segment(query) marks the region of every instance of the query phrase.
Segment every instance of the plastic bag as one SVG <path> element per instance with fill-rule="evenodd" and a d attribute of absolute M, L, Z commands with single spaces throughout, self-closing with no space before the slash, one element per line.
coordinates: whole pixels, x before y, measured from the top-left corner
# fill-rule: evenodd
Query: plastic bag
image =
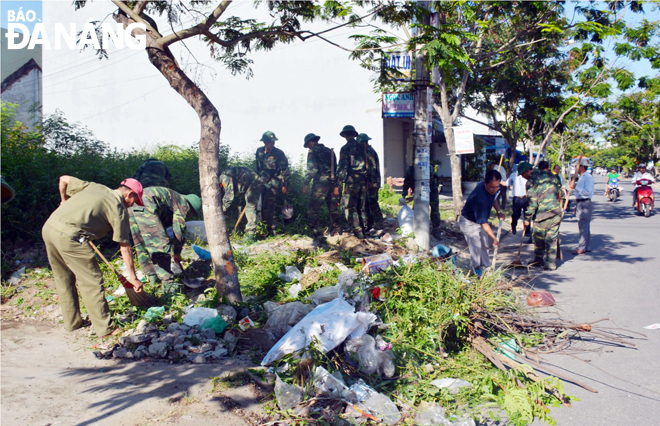
<path fill-rule="evenodd" d="M 220 334 L 224 331 L 227 326 L 226 321 L 220 316 L 214 316 L 216 317 L 211 317 L 204 320 L 200 326 L 200 330 L 209 329 L 214 330 L 216 334 Z"/>
<path fill-rule="evenodd" d="M 184 318 L 183 323 L 191 327 L 201 325 L 206 319 L 211 318 L 218 316 L 217 310 L 209 308 L 195 307 L 188 310 Z"/>
<path fill-rule="evenodd" d="M 459 392 L 460 388 L 465 387 L 471 387 L 472 385 L 471 383 L 461 379 L 451 378 L 445 378 L 441 379 L 437 379 L 430 382 L 430 384 L 435 386 L 441 389 L 443 388 L 447 388 L 451 394 L 455 394 Z"/>
<path fill-rule="evenodd" d="M 318 366 L 315 371 L 312 382 L 312 386 L 313 386 L 317 396 L 325 396 L 329 397 L 340 398 L 343 392 L 345 392 L 348 388 L 341 377 L 340 373 L 335 376 L 322 367 Z"/>
<path fill-rule="evenodd" d="M 289 295 L 294 298 L 297 298 L 299 293 L 302 288 L 302 287 L 300 283 L 296 283 L 296 284 L 291 285 L 288 290 Z"/>
<path fill-rule="evenodd" d="M 151 322 L 153 322 L 157 320 L 163 316 L 165 311 L 165 307 L 150 307 L 146 312 L 143 317 L 146 321 Z"/>
<path fill-rule="evenodd" d="M 211 260 L 211 255 L 210 251 L 204 249 L 198 246 L 193 244 L 192 247 L 194 251 L 198 256 L 201 260 L 205 260 L 206 261 Z"/>
<path fill-rule="evenodd" d="M 352 269 L 347 269 L 342 271 L 338 277 L 338 282 L 339 286 L 343 289 L 348 288 L 353 286 L 354 282 L 358 277 L 358 273 Z"/>
<path fill-rule="evenodd" d="M 388 253 L 381 254 L 367 257 L 362 259 L 362 271 L 370 274 L 378 272 L 384 270 L 388 267 L 394 263 L 391 257 Z"/>
<path fill-rule="evenodd" d="M 403 236 L 406 236 L 412 234 L 414 230 L 414 215 L 413 211 L 407 204 L 404 198 L 400 198 L 399 203 L 402 206 L 398 214 L 398 221 L 399 227 Z"/>
<path fill-rule="evenodd" d="M 362 379 L 360 379 L 343 393 L 343 397 L 355 405 L 362 410 L 374 416 L 384 423 L 390 425 L 394 425 L 401 419 L 401 415 L 396 405 L 386 396 L 377 392 L 366 384 Z"/>
<path fill-rule="evenodd" d="M 440 260 L 445 260 L 453 256 L 453 250 L 449 247 L 446 246 L 442 244 L 438 244 L 433 248 L 432 253 L 432 257 L 436 258 Z"/>
<path fill-rule="evenodd" d="M 452 426 L 451 422 L 445 417 L 446 410 L 436 402 L 428 403 L 423 401 L 418 408 L 418 411 L 415 417 L 415 425 L 424 426 L 438 425 L 447 426 Z"/>
<path fill-rule="evenodd" d="M 276 381 L 274 389 L 276 399 L 278 405 L 281 410 L 287 410 L 292 408 L 302 402 L 303 394 L 301 390 L 294 386 L 286 383 L 281 380 L 277 374 L 276 377 Z"/>
<path fill-rule="evenodd" d="M 207 243 L 207 238 L 204 221 L 186 221 L 186 236 L 187 240 L 194 242 L 199 241 Z"/>
<path fill-rule="evenodd" d="M 555 300 L 551 293 L 546 292 L 534 291 L 528 295 L 527 300 L 528 305 L 533 306 L 552 306 L 555 304 Z"/>
<path fill-rule="evenodd" d="M 302 274 L 297 267 L 293 266 L 286 266 L 285 268 L 285 272 L 278 275 L 278 279 L 279 278 L 287 282 L 292 282 L 295 280 L 300 281 L 302 278 Z"/>
<path fill-rule="evenodd" d="M 331 301 L 335 299 L 340 296 L 341 290 L 340 284 L 333 286 L 323 287 L 316 290 L 308 299 L 312 301 L 316 305 L 320 305 Z"/>
<path fill-rule="evenodd" d="M 356 338 L 365 334 L 377 318 L 374 314 L 363 312 L 354 313 L 354 307 L 342 299 L 338 298 L 330 302 L 318 306 L 293 327 L 271 348 L 262 361 L 261 365 L 268 365 L 286 355 L 308 347 L 315 338 L 321 345 L 320 349 L 325 353 L 335 348 L 347 338 Z"/>
<path fill-rule="evenodd" d="M 264 327 L 265 331 L 275 340 L 279 339 L 285 334 L 295 325 L 314 309 L 312 305 L 299 302 L 292 302 L 284 305 L 280 305 L 269 301 L 264 304 L 268 319 Z"/>
<path fill-rule="evenodd" d="M 358 338 L 347 341 L 345 345 L 345 352 L 357 358 L 360 369 L 365 373 L 370 375 L 376 373 L 389 378 L 393 377 L 395 373 L 395 366 L 393 360 L 393 355 L 391 351 L 381 351 L 376 346 L 376 340 L 371 336 L 366 334 Z"/>

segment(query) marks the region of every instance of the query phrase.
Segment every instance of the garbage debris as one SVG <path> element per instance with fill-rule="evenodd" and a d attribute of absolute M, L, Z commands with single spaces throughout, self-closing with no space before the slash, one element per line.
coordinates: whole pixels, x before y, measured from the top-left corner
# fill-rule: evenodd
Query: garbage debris
<path fill-rule="evenodd" d="M 314 309 L 314 305 L 297 302 L 293 302 L 282 305 L 269 301 L 264 304 L 264 308 L 268 317 L 264 329 L 274 340 L 278 340 L 283 336 L 295 325 Z"/>
<path fill-rule="evenodd" d="M 183 281 L 184 285 L 189 288 L 194 289 L 200 288 L 203 285 L 204 279 L 203 277 L 191 278 L 186 277 Z"/>
<path fill-rule="evenodd" d="M 549 292 L 534 291 L 528 295 L 527 300 L 528 305 L 533 306 L 552 306 L 556 303 L 554 297 Z"/>
<path fill-rule="evenodd" d="M 407 236 L 413 233 L 414 229 L 414 215 L 413 210 L 407 204 L 405 198 L 400 198 L 399 203 L 401 207 L 397 217 L 398 219 L 399 228 L 401 229 L 401 233 L 403 236 Z"/>
<path fill-rule="evenodd" d="M 384 270 L 388 267 L 393 264 L 393 260 L 387 252 L 382 254 L 366 257 L 362 259 L 362 271 L 368 274 L 372 274 Z"/>
<path fill-rule="evenodd" d="M 360 378 L 356 383 L 351 386 L 348 390 L 344 392 L 344 398 L 356 407 L 359 413 L 365 412 L 386 424 L 390 425 L 394 425 L 401 419 L 401 415 L 396 405 L 386 396 L 376 391 L 370 387 Z"/>
<path fill-rule="evenodd" d="M 435 425 L 450 426 L 453 424 L 445 417 L 446 411 L 444 408 L 436 402 L 429 403 L 424 401 L 419 405 L 417 413 L 415 417 L 415 425 L 422 426 L 430 426 Z"/>
<path fill-rule="evenodd" d="M 302 402 L 303 394 L 301 390 L 294 386 L 288 384 L 284 382 L 280 379 L 279 375 L 276 375 L 276 381 L 274 389 L 276 399 L 278 405 L 281 410 L 287 410 L 292 408 Z"/>
<path fill-rule="evenodd" d="M 173 275 L 177 276 L 182 274 L 183 273 L 183 269 L 181 268 L 180 264 L 175 262 L 171 262 L 170 268 L 173 274 Z"/>
<path fill-rule="evenodd" d="M 333 286 L 323 287 L 316 290 L 308 299 L 311 300 L 314 305 L 319 305 L 324 304 L 333 300 L 340 296 L 341 292 L 341 288 L 340 284 Z"/>
<path fill-rule="evenodd" d="M 380 237 L 380 241 L 384 242 L 385 243 L 390 243 L 393 241 L 393 237 L 389 234 L 391 233 L 386 233 Z"/>
<path fill-rule="evenodd" d="M 445 260 L 451 258 L 453 255 L 453 250 L 449 247 L 446 246 L 442 244 L 438 244 L 433 248 L 432 253 L 432 257 L 437 259 L 440 260 Z"/>
<path fill-rule="evenodd" d="M 200 259 L 206 261 L 211 260 L 211 255 L 210 251 L 204 249 L 194 244 L 192 244 L 193 251 L 197 254 Z"/>
<path fill-rule="evenodd" d="M 341 288 L 345 289 L 353 286 L 354 282 L 358 279 L 358 274 L 355 270 L 351 269 L 347 269 L 341 272 L 338 278 L 338 283 Z"/>
<path fill-rule="evenodd" d="M 209 308 L 199 307 L 195 307 L 187 310 L 187 312 L 184 318 L 183 323 L 191 327 L 201 325 L 206 319 L 211 318 L 218 316 L 217 310 Z"/>
<path fill-rule="evenodd" d="M 255 325 L 253 321 L 248 317 L 250 316 L 247 316 L 240 320 L 238 324 L 242 331 L 244 331 L 249 328 L 255 327 Z"/>
<path fill-rule="evenodd" d="M 200 330 L 204 330 L 209 329 L 213 330 L 216 334 L 220 334 L 224 331 L 228 324 L 225 321 L 221 316 L 216 316 L 205 319 L 200 326 Z"/>
<path fill-rule="evenodd" d="M 187 240 L 193 242 L 200 241 L 208 244 L 207 238 L 204 221 L 186 221 L 186 236 Z"/>
<path fill-rule="evenodd" d="M 22 267 L 13 273 L 8 281 L 11 285 L 18 285 L 23 278 L 23 277 L 26 273 L 26 267 Z"/>
<path fill-rule="evenodd" d="M 318 366 L 315 371 L 312 381 L 312 385 L 315 391 L 317 396 L 322 396 L 340 398 L 348 389 L 339 372 L 331 374 L 324 368 L 320 366 Z"/>
<path fill-rule="evenodd" d="M 515 339 L 511 338 L 511 339 L 505 342 L 501 342 L 495 350 L 495 351 L 504 355 L 513 360 L 517 360 L 515 354 L 520 352 L 520 347 Z"/>
<path fill-rule="evenodd" d="M 441 389 L 445 388 L 448 389 L 451 394 L 455 394 L 459 392 L 461 387 L 471 387 L 472 383 L 466 381 L 461 379 L 451 378 L 444 378 L 442 379 L 437 379 L 430 382 L 430 384 L 437 387 Z"/>
<path fill-rule="evenodd" d="M 271 348 L 262 361 L 260 365 L 269 365 L 287 354 L 302 350 L 316 339 L 320 342 L 322 351 L 326 353 L 340 344 L 347 338 L 357 338 L 365 334 L 377 318 L 374 314 L 363 312 L 355 312 L 354 307 L 340 297 L 327 303 L 318 306 L 293 327 Z"/>
<path fill-rule="evenodd" d="M 297 298 L 299 293 L 302 288 L 302 286 L 300 283 L 296 283 L 289 287 L 288 292 L 291 297 L 296 298 Z"/>
<path fill-rule="evenodd" d="M 163 317 L 165 310 L 165 306 L 160 306 L 162 307 L 150 307 L 146 312 L 144 315 L 144 319 L 149 322 L 153 322 Z"/>
<path fill-rule="evenodd" d="M 643 328 L 648 329 L 660 329 L 660 323 L 656 323 L 651 325 L 643 327 Z"/>
<path fill-rule="evenodd" d="M 395 365 L 393 360 L 394 356 L 392 352 L 388 350 L 383 351 L 376 347 L 376 340 L 371 336 L 366 334 L 358 338 L 349 340 L 345 344 L 345 350 L 347 354 L 356 358 L 358 362 L 360 370 L 369 375 L 377 373 L 385 377 L 390 378 L 394 376 L 395 372 Z"/>
<path fill-rule="evenodd" d="M 285 268 L 285 272 L 278 275 L 278 279 L 279 278 L 287 282 L 292 282 L 296 280 L 299 281 L 302 279 L 302 274 L 298 268 L 294 266 L 286 266 Z"/>

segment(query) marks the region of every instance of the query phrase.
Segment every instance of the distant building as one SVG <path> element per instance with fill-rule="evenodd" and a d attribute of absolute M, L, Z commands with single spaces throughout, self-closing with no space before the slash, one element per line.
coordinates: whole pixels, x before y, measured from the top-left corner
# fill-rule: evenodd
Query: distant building
<path fill-rule="evenodd" d="M 6 41 L 6 29 L 2 27 L 1 32 L 1 85 L 1 101 L 14 103 L 20 105 L 16 112 L 16 120 L 21 122 L 27 127 L 32 129 L 41 122 L 42 114 L 42 45 L 37 45 L 32 49 L 8 49 Z M 15 42 L 20 43 L 20 39 Z"/>

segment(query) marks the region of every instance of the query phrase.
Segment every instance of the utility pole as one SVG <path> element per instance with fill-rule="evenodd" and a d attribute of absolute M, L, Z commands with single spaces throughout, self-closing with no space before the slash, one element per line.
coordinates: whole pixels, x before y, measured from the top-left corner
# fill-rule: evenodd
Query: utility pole
<path fill-rule="evenodd" d="M 415 92 L 415 108 L 413 133 L 414 149 L 414 175 L 415 179 L 414 194 L 414 231 L 415 241 L 422 251 L 428 251 L 430 238 L 429 213 L 430 185 L 430 160 L 432 93 L 429 74 L 423 63 L 423 55 L 416 51 L 415 62 L 415 80 L 413 84 Z M 428 10 L 430 6 L 430 1 L 423 1 L 418 4 Z M 427 14 L 421 22 L 428 26 L 431 18 Z"/>

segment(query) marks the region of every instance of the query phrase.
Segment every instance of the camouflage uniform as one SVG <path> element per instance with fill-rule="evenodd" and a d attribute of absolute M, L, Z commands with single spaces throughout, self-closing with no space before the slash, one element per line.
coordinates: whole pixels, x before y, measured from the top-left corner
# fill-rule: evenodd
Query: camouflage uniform
<path fill-rule="evenodd" d="M 356 236 L 363 236 L 365 226 L 367 222 L 366 211 L 366 191 L 368 180 L 366 149 L 362 143 L 358 143 L 355 138 L 350 138 L 345 145 L 341 148 L 337 174 L 337 184 L 340 186 L 345 185 L 343 192 L 342 204 L 345 211 L 346 219 Z"/>
<path fill-rule="evenodd" d="M 366 229 L 368 230 L 373 227 L 379 230 L 384 228 L 383 217 L 378 201 L 379 191 L 381 184 L 381 177 L 379 159 L 377 154 L 373 147 L 364 142 L 367 146 L 367 157 L 368 179 L 366 204 L 367 216 L 367 224 Z"/>
<path fill-rule="evenodd" d="M 244 198 L 245 202 L 245 213 L 248 222 L 244 230 L 249 237 L 254 238 L 259 218 L 257 213 L 259 201 L 264 187 L 262 182 L 257 174 L 249 168 L 238 166 L 223 171 L 219 178 L 221 184 L 223 188 L 224 194 L 222 202 L 225 213 L 237 199 Z"/>
<path fill-rule="evenodd" d="M 561 192 L 561 185 L 558 178 L 547 169 L 536 173 L 527 183 L 528 208 L 525 212 L 525 221 L 535 220 L 532 236 L 534 244 L 535 263 L 542 264 L 545 269 L 556 269 L 555 261 L 557 254 L 557 242 L 561 220 L 561 206 L 560 202 Z"/>
<path fill-rule="evenodd" d="M 150 187 L 144 189 L 143 195 L 144 207 L 135 205 L 129 211 L 133 243 L 135 247 L 139 264 L 152 283 L 162 280 L 164 289 L 169 290 L 173 289 L 174 276 L 171 269 L 171 253 L 179 255 L 185 242 L 186 226 L 186 218 L 195 212 L 184 196 L 170 189 L 162 187 Z M 170 238 L 166 230 L 171 225 L 175 238 Z"/>
<path fill-rule="evenodd" d="M 308 207 L 308 221 L 311 228 L 316 231 L 319 225 L 319 215 L 321 206 L 325 201 L 332 221 L 332 226 L 335 231 L 339 232 L 341 228 L 339 212 L 338 207 L 340 198 L 334 195 L 336 162 L 335 156 L 333 151 L 322 144 L 316 143 L 309 151 L 307 159 L 307 170 L 303 185 L 307 187 L 312 179 L 313 181 Z"/>
<path fill-rule="evenodd" d="M 148 159 L 142 164 L 134 174 L 133 178 L 137 180 L 142 184 L 143 188 L 154 186 L 165 187 L 169 187 L 170 183 L 171 175 L 167 165 L 160 161 L 155 159 Z"/>
<path fill-rule="evenodd" d="M 264 186 L 262 193 L 262 216 L 269 229 L 273 230 L 277 229 L 274 220 L 275 212 L 282 199 L 282 187 L 289 187 L 290 172 L 288 166 L 288 161 L 284 153 L 277 148 L 273 148 L 269 153 L 265 153 L 265 147 L 260 147 L 256 152 L 256 171 Z"/>

